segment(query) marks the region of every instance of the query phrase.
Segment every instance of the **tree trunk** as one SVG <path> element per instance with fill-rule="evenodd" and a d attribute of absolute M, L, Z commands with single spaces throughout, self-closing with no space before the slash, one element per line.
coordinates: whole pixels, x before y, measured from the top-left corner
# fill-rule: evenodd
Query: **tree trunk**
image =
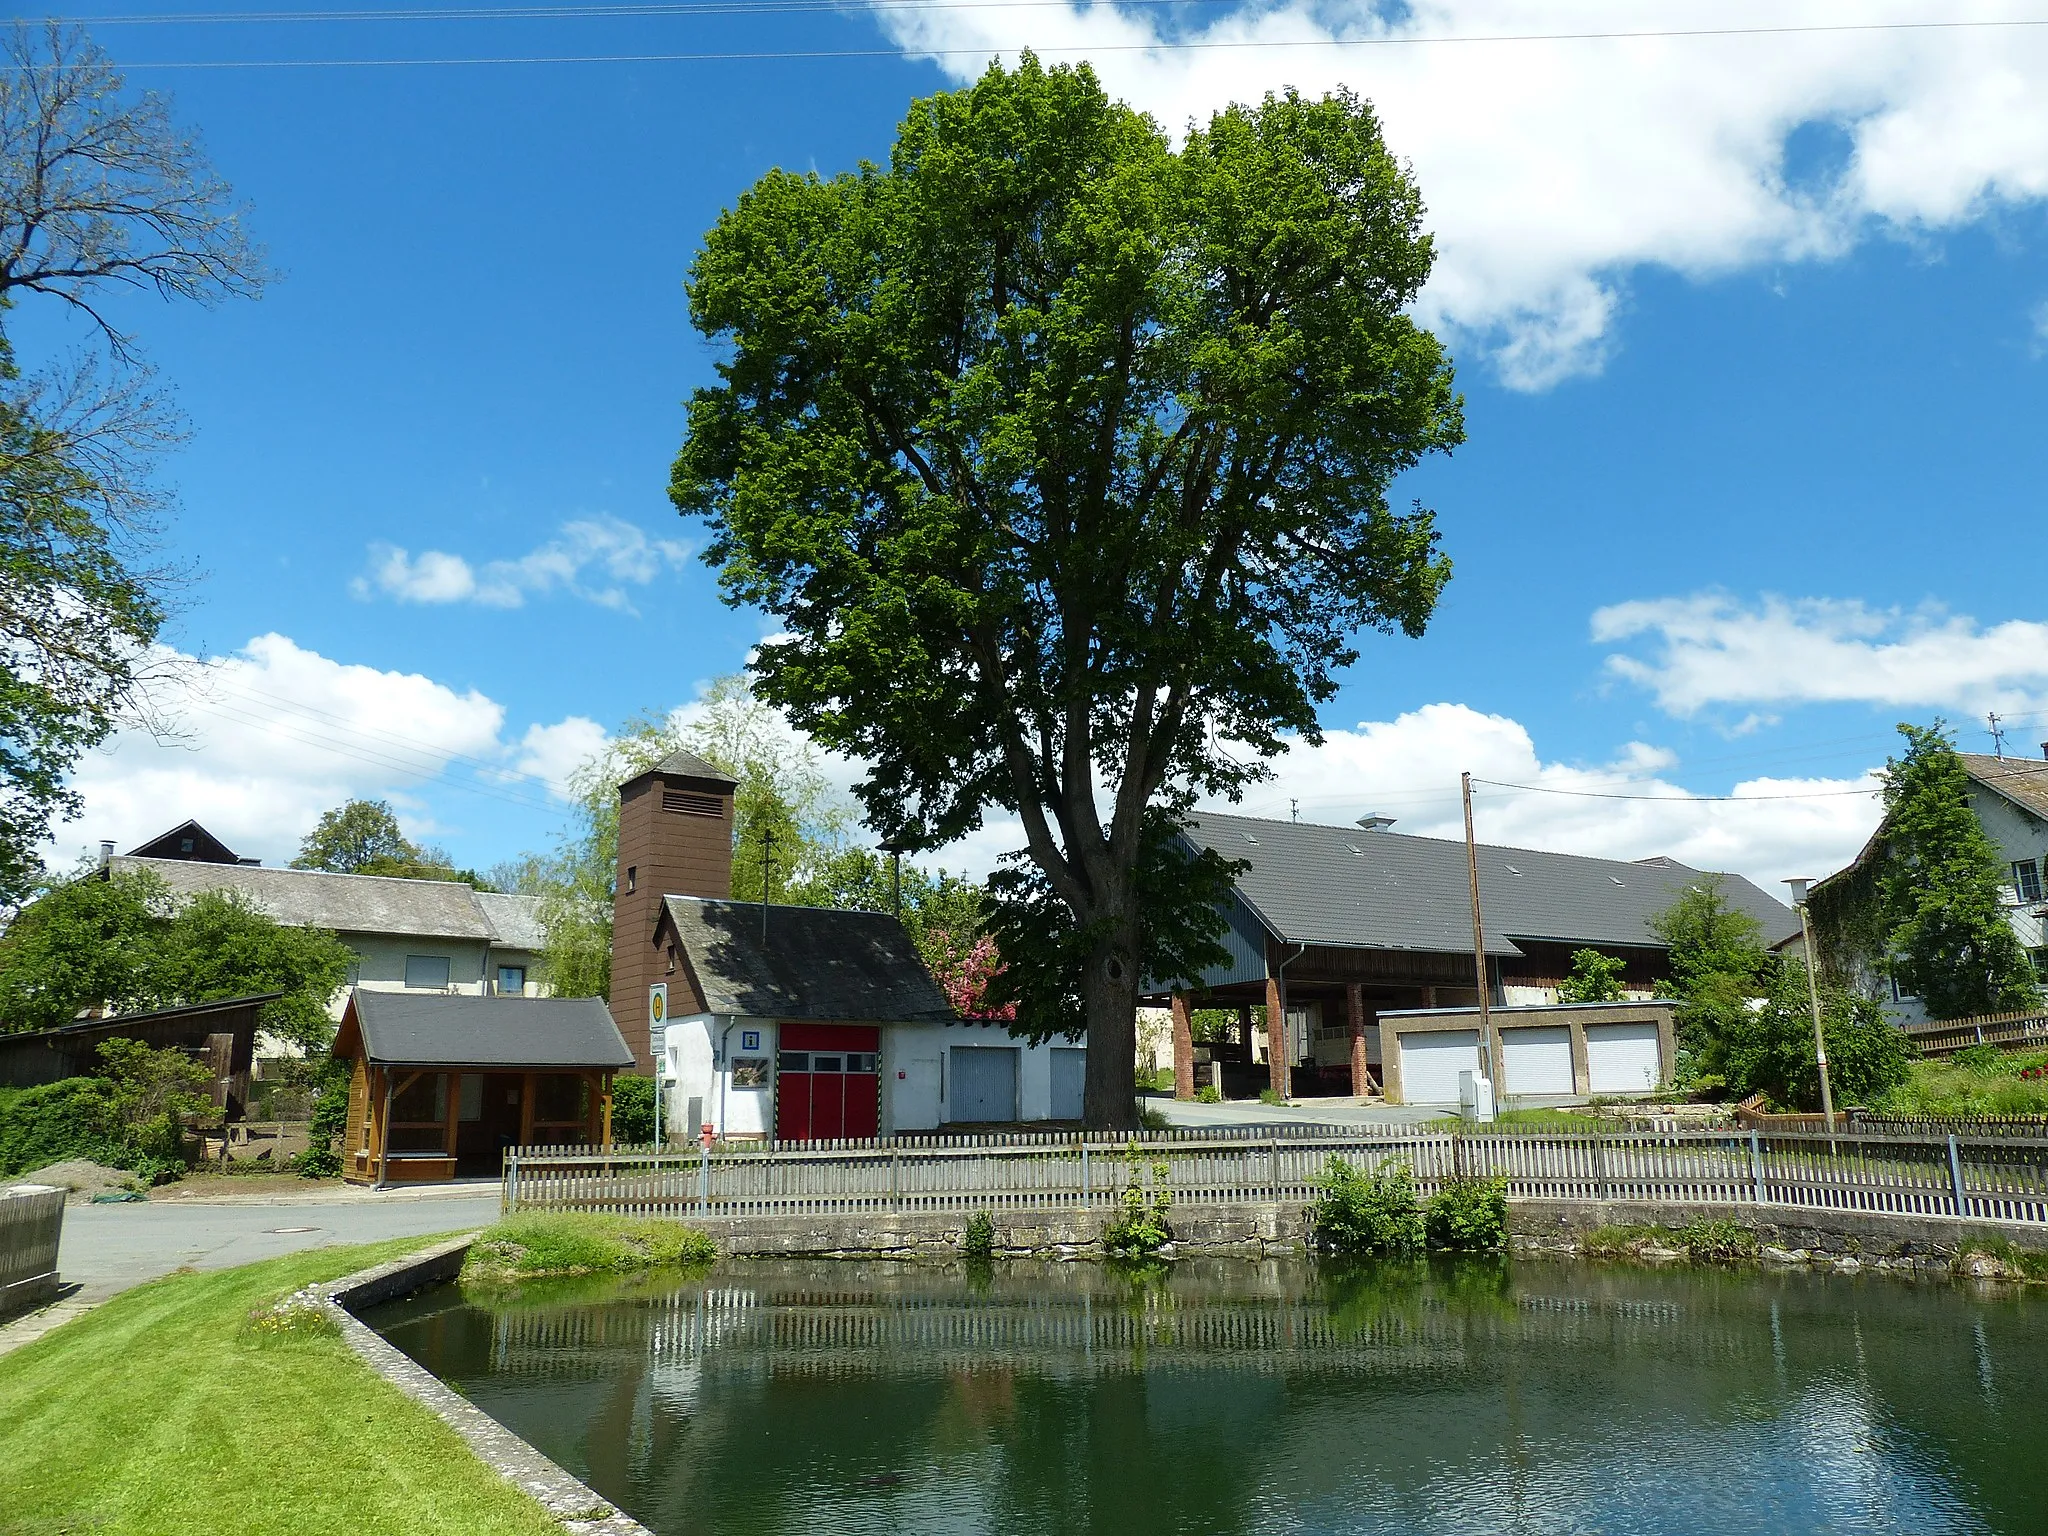
<path fill-rule="evenodd" d="M 1088 1031 L 1083 1120 L 1089 1129 L 1136 1130 L 1140 1124 L 1135 1092 L 1136 1006 L 1139 984 L 1135 923 L 1127 923 L 1101 943 L 1091 955 L 1083 979 L 1083 1000 Z"/>

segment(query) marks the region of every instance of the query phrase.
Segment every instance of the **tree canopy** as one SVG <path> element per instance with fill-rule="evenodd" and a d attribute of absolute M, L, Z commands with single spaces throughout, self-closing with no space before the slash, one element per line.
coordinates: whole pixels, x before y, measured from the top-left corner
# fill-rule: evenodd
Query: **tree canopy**
<path fill-rule="evenodd" d="M 1594 949 L 1582 948 L 1572 953 L 1570 974 L 1562 980 L 1558 989 L 1558 1002 L 1563 1003 L 1590 1003 L 1623 1000 L 1626 995 L 1623 983 L 1627 962 L 1617 957 L 1610 957 Z"/>
<path fill-rule="evenodd" d="M 290 867 L 340 873 L 461 882 L 486 891 L 496 888 L 473 870 L 456 868 L 444 849 L 415 843 L 405 836 L 388 801 L 353 799 L 322 814 L 313 830 L 303 839 Z"/>
<path fill-rule="evenodd" d="M 0 334 L 0 905 L 21 900 L 41 877 L 36 849 L 79 804 L 65 784 L 72 765 L 122 723 L 157 724 L 147 686 L 166 664 L 156 647 L 179 574 L 152 561 L 156 529 L 169 500 L 151 478 L 155 459 L 180 437 L 179 424 L 103 306 L 106 291 L 130 286 L 202 302 L 259 291 L 267 274 L 227 190 L 192 137 L 175 126 L 161 97 L 129 93 L 106 57 L 76 27 L 16 23 L 0 60 L 0 321 L 21 300 L 51 300 L 89 318 L 107 343 L 106 354 L 21 369 L 8 338 Z"/>
<path fill-rule="evenodd" d="M 694 324 L 723 348 L 718 384 L 694 393 L 670 491 L 681 512 L 707 520 L 726 599 L 768 610 L 783 628 L 753 663 L 757 690 L 821 743 L 870 765 L 858 789 L 871 827 L 916 847 L 942 847 L 1000 812 L 1018 818 L 1027 850 L 997 888 L 994 919 L 1027 1026 L 1088 1035 L 1090 1123 L 1135 1125 L 1131 1072 L 1140 979 L 1177 977 L 1220 955 L 1216 903 L 1229 873 L 1174 835 L 1197 794 L 1236 795 L 1291 734 L 1308 741 L 1363 628 L 1420 634 L 1449 575 L 1429 511 L 1389 506 L 1394 476 L 1462 439 L 1462 409 L 1442 347 L 1408 315 L 1434 259 L 1419 194 L 1358 97 L 1281 95 L 1219 112 L 1175 149 L 1154 121 L 1108 97 L 1088 67 L 1046 69 L 1028 53 L 1014 71 L 995 63 L 973 87 L 914 102 L 887 165 L 826 178 L 775 171 L 759 180 L 709 233 L 687 284 Z"/>
<path fill-rule="evenodd" d="M 279 925 L 235 892 L 208 892 L 179 903 L 150 870 L 89 874 L 48 886 L 0 935 L 0 1030 L 43 1029 L 69 1023 L 82 1008 L 110 1005 L 128 1011 L 277 991 L 286 995 L 265 1008 L 261 1022 L 271 1032 L 309 1051 L 324 1045 L 333 1033 L 326 1006 L 345 980 L 353 954 L 329 931 Z"/>
<path fill-rule="evenodd" d="M 1939 721 L 1932 728 L 1900 724 L 1905 750 L 1888 760 L 1884 787 L 1885 817 L 1876 849 L 1876 896 L 1891 974 L 1923 1001 L 1931 1018 L 1944 1019 L 2038 1007 L 2042 993 L 2030 960 L 2011 925 L 2004 907 L 2006 867 L 1971 806 L 1968 773 Z"/>

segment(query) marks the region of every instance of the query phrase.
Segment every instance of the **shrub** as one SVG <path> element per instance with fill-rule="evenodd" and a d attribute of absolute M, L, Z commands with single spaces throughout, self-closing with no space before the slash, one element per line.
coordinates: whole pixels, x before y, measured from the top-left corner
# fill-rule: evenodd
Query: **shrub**
<path fill-rule="evenodd" d="M 1273 1105 L 1279 1105 L 1282 1101 L 1277 1091 L 1269 1086 L 1259 1090 L 1258 1099 L 1262 1104 Z"/>
<path fill-rule="evenodd" d="M 294 1169 L 305 1178 L 335 1177 L 342 1173 L 342 1160 L 335 1143 L 346 1130 L 352 1067 L 349 1063 L 330 1059 L 320 1068 L 309 1124 L 309 1148 L 294 1161 Z"/>
<path fill-rule="evenodd" d="M 1589 1003 L 1624 1000 L 1623 978 L 1626 968 L 1626 962 L 1592 949 L 1579 949 L 1572 954 L 1570 974 L 1558 985 L 1557 994 L 1559 1003 Z"/>
<path fill-rule="evenodd" d="M 1164 1111 L 1149 1105 L 1141 1105 L 1139 1109 L 1139 1120 L 1143 1129 L 1152 1132 L 1163 1131 L 1171 1128 L 1172 1122 Z"/>
<path fill-rule="evenodd" d="M 1335 1252 L 1403 1256 L 1421 1251 L 1425 1237 L 1424 1219 L 1408 1164 L 1394 1158 L 1368 1173 L 1332 1154 L 1317 1182 L 1317 1197 L 1309 1209 L 1310 1234 L 1316 1246 Z"/>
<path fill-rule="evenodd" d="M 1754 1260 L 1759 1254 L 1759 1241 L 1753 1230 L 1735 1221 L 1695 1218 L 1677 1231 L 1679 1244 L 1694 1263 L 1734 1263 Z"/>
<path fill-rule="evenodd" d="M 1196 1091 L 1195 1100 L 1198 1102 L 1211 1104 L 1223 1102 L 1223 1096 L 1219 1088 L 1214 1083 L 1205 1085 Z"/>
<path fill-rule="evenodd" d="M 963 1256 L 971 1261 L 986 1262 L 993 1257 L 995 1242 L 995 1228 L 992 1217 L 988 1212 L 982 1211 L 971 1215 L 966 1224 L 962 1239 L 961 1248 Z"/>
<path fill-rule="evenodd" d="M 1433 1249 L 1467 1252 L 1491 1252 L 1506 1247 L 1508 1235 L 1506 1182 L 1504 1178 L 1485 1179 L 1459 1179 L 1448 1183 L 1427 1202 L 1424 1219 L 1426 1244 Z"/>
<path fill-rule="evenodd" d="M 1151 1255 L 1172 1239 L 1165 1215 L 1173 1200 L 1168 1184 L 1169 1166 L 1164 1159 L 1147 1163 L 1138 1157 L 1135 1142 L 1126 1155 L 1126 1181 L 1117 1213 L 1105 1227 L 1102 1241 L 1109 1252 L 1130 1256 Z"/>
<path fill-rule="evenodd" d="M 14 1175 L 68 1159 L 83 1159 L 113 1167 L 123 1151 L 119 1120 L 111 1085 L 99 1078 L 73 1078 L 24 1090 L 0 1106 L 0 1176 Z"/>
<path fill-rule="evenodd" d="M 649 1145 L 655 1140 L 655 1084 L 653 1078 L 630 1075 L 623 1075 L 613 1080 L 611 1126 L 614 1143 L 626 1145 Z"/>

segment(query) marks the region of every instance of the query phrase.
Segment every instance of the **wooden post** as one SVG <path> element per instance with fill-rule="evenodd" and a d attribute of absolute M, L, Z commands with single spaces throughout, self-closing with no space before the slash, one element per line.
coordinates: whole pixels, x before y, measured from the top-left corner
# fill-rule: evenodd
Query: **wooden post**
<path fill-rule="evenodd" d="M 1176 991 L 1171 995 L 1172 1041 L 1174 1072 L 1174 1098 L 1183 1101 L 1192 1100 L 1195 1095 L 1194 1072 L 1194 1049 L 1191 1030 L 1191 1009 L 1188 997 L 1184 992 Z"/>
<path fill-rule="evenodd" d="M 1283 1101 L 1290 1096 L 1291 1077 L 1284 1006 L 1284 985 L 1280 977 L 1268 976 L 1266 986 L 1267 1027 L 1269 1048 L 1269 1079 L 1272 1090 Z"/>
<path fill-rule="evenodd" d="M 445 1114 L 444 1135 L 444 1154 L 452 1160 L 457 1156 L 457 1134 L 460 1115 L 460 1086 L 461 1078 L 459 1074 L 445 1073 L 442 1076 L 446 1084 L 446 1091 L 444 1095 Z"/>
<path fill-rule="evenodd" d="M 602 1138 L 601 1144 L 610 1147 L 613 1142 L 612 1117 L 613 1105 L 613 1079 L 611 1074 L 607 1073 L 601 1076 Z"/>
<path fill-rule="evenodd" d="M 1363 1097 L 1370 1093 L 1370 1079 L 1365 1032 L 1365 1014 L 1362 985 L 1354 982 L 1346 985 L 1346 998 L 1351 1047 L 1350 1052 L 1351 1090 L 1354 1096 Z"/>
<path fill-rule="evenodd" d="M 520 1146 L 531 1146 L 533 1142 L 536 1074 L 528 1072 L 522 1074 L 520 1125 Z"/>

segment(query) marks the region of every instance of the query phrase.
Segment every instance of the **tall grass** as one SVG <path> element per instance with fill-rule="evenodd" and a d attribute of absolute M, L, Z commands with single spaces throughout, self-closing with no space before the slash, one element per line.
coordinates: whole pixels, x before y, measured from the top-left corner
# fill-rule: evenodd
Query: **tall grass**
<path fill-rule="evenodd" d="M 2048 1052 L 2006 1053 L 1994 1047 L 1975 1047 L 1946 1059 L 1917 1061 L 1906 1081 L 1883 1096 L 1872 1108 L 1882 1113 L 1907 1117 L 1992 1117 L 2048 1115 L 2048 1074 L 2030 1079 L 2021 1074 L 2048 1067 Z"/>

